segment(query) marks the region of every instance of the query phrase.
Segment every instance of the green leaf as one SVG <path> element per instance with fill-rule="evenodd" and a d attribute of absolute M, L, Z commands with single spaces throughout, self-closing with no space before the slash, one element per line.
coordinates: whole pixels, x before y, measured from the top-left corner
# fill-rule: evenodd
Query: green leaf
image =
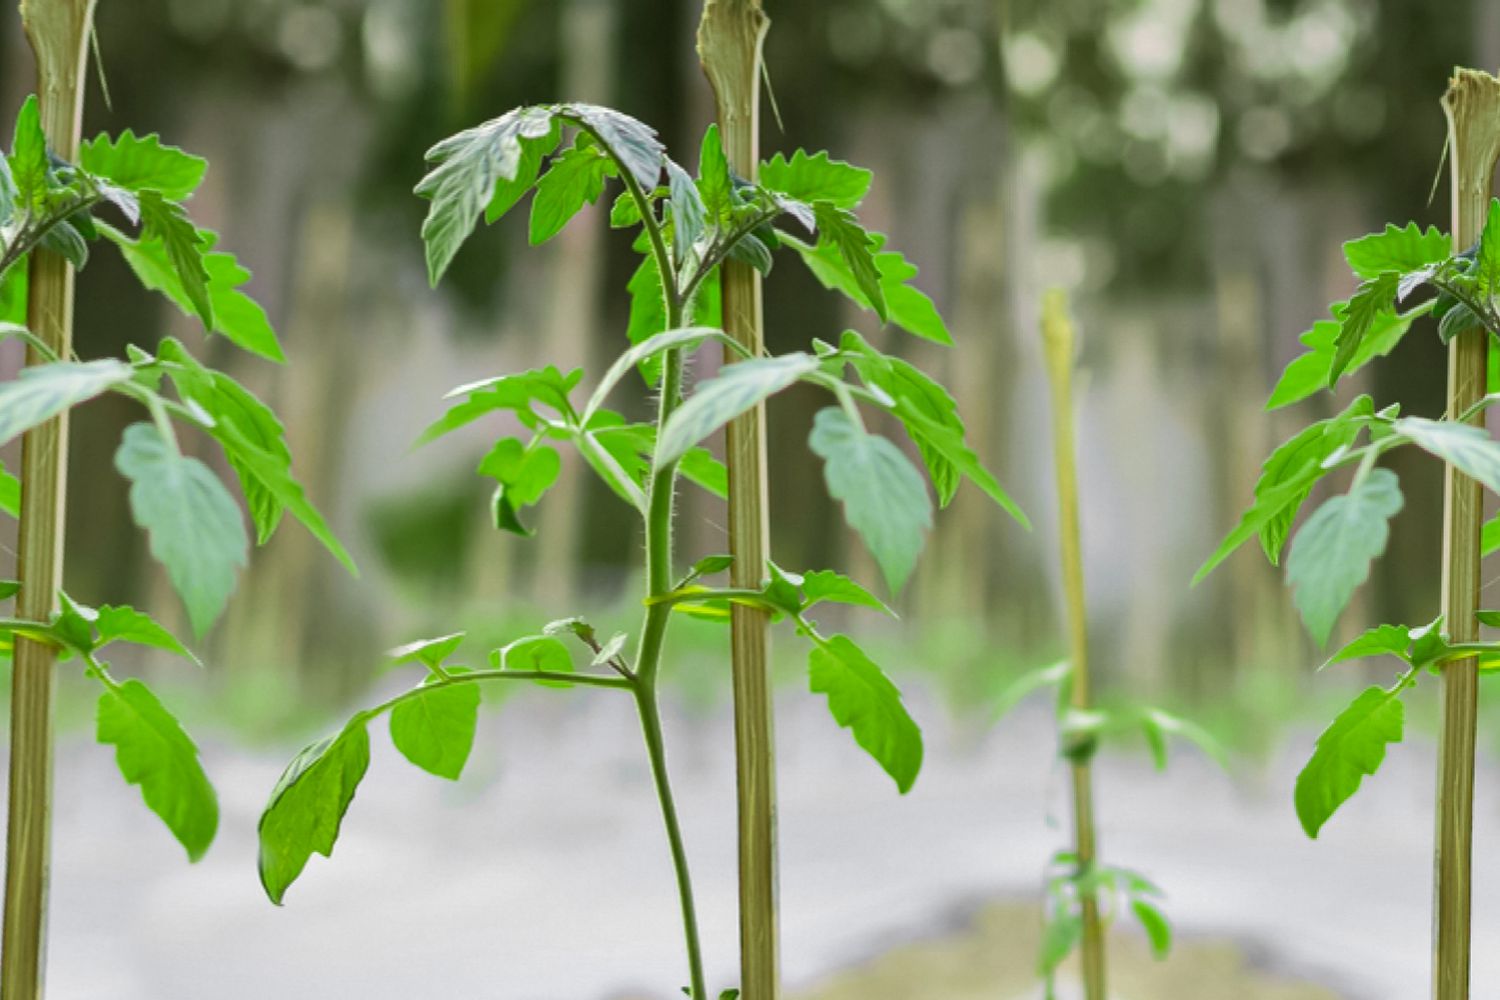
<path fill-rule="evenodd" d="M 38 245 L 43 248 L 57 254 L 70 263 L 75 270 L 82 271 L 89 260 L 89 250 L 87 242 L 78 229 L 69 222 L 65 221 L 56 224 L 43 236 Z"/>
<path fill-rule="evenodd" d="M 369 741 L 363 718 L 357 718 L 337 734 L 308 745 L 294 758 L 278 781 L 259 823 L 259 872 L 262 885 L 272 903 L 280 905 L 289 886 L 297 879 L 314 851 L 329 858 L 339 835 L 341 822 L 369 765 Z"/>
<path fill-rule="evenodd" d="M 819 367 L 817 359 L 801 352 L 774 357 L 752 359 L 723 367 L 716 377 L 699 383 L 692 394 L 669 418 L 658 442 L 655 459 L 656 467 L 661 468 L 681 457 L 686 451 L 738 416 L 750 410 L 770 396 L 788 387 Z"/>
<path fill-rule="evenodd" d="M 736 343 L 721 330 L 709 327 L 695 326 L 666 331 L 649 336 L 622 353 L 605 373 L 585 407 L 580 422 L 588 425 L 592 415 L 600 409 L 608 396 L 629 371 L 647 360 L 674 349 L 691 351 L 710 338 L 730 346 Z"/>
<path fill-rule="evenodd" d="M 1334 663 L 1371 658 L 1383 655 L 1394 655 L 1405 658 L 1411 640 L 1409 629 L 1401 625 L 1382 624 L 1369 629 L 1340 649 L 1320 666 L 1320 670 Z"/>
<path fill-rule="evenodd" d="M 263 308 L 241 289 L 253 276 L 233 254 L 211 249 L 216 245 L 217 234 L 200 228 L 197 233 L 201 241 L 202 263 L 207 275 L 207 292 L 212 318 L 204 320 L 206 329 L 224 336 L 242 349 L 277 363 L 286 361 L 277 336 Z M 95 223 L 100 234 L 115 244 L 143 287 L 161 293 L 186 315 L 204 317 L 174 266 L 165 245 L 159 240 L 134 240 L 105 223 Z"/>
<path fill-rule="evenodd" d="M 1387 745 L 1403 740 L 1404 707 L 1400 699 L 1401 686 L 1389 690 L 1377 686 L 1368 688 L 1340 713 L 1329 727 L 1319 736 L 1314 753 L 1297 778 L 1295 790 L 1296 812 L 1308 837 L 1316 838 L 1321 828 L 1343 803 L 1357 791 L 1364 776 L 1375 774 L 1384 759 Z"/>
<path fill-rule="evenodd" d="M 247 563 L 249 544 L 238 507 L 218 479 L 199 460 L 178 454 L 151 423 L 137 423 L 127 428 L 115 458 L 116 468 L 132 482 L 129 498 L 134 521 L 149 533 L 152 555 L 166 567 L 168 575 L 185 604 L 195 631 L 201 636 L 221 613 L 233 588 L 238 569 Z"/>
<path fill-rule="evenodd" d="M 827 695 L 830 712 L 840 726 L 851 729 L 857 743 L 872 756 L 895 781 L 902 795 L 911 789 L 921 768 L 923 747 L 921 731 L 905 709 L 898 689 L 863 651 L 844 635 L 835 635 L 811 649 L 809 661 L 811 692 Z"/>
<path fill-rule="evenodd" d="M 439 637 L 419 640 L 387 650 L 386 656 L 396 665 L 415 662 L 434 668 L 443 664 L 462 643 L 466 637 L 467 632 L 459 632 Z"/>
<path fill-rule="evenodd" d="M 1450 464 L 1464 474 L 1476 480 L 1493 492 L 1500 492 L 1500 443 L 1493 440 L 1483 428 L 1450 420 L 1436 421 L 1418 417 L 1399 418 L 1393 426 L 1395 432 L 1430 453 Z"/>
<path fill-rule="evenodd" d="M 1500 514 L 1485 522 L 1482 528 L 1481 544 L 1482 556 L 1488 556 L 1500 549 Z"/>
<path fill-rule="evenodd" d="M 1408 273 L 1420 270 L 1430 264 L 1441 262 L 1451 255 L 1452 249 L 1450 237 L 1431 226 L 1424 232 L 1414 221 L 1402 229 L 1392 224 L 1387 224 L 1383 233 L 1370 234 L 1343 244 L 1345 258 L 1356 275 L 1364 280 L 1376 278 L 1386 272 Z"/>
<path fill-rule="evenodd" d="M 717 123 L 710 123 L 701 141 L 698 174 L 698 187 L 708 218 L 716 222 L 723 220 L 730 211 L 732 204 L 733 183 Z"/>
<path fill-rule="evenodd" d="M 181 205 L 167 200 L 158 192 L 147 190 L 140 195 L 140 204 L 142 225 L 141 242 L 156 241 L 160 243 L 188 301 L 205 326 L 213 328 L 215 324 L 213 306 L 209 293 L 210 276 L 205 263 L 205 255 L 210 248 L 207 240 L 192 223 Z"/>
<path fill-rule="evenodd" d="M 45 135 L 41 126 L 38 101 L 35 95 L 28 95 L 18 112 L 14 125 L 13 139 L 8 162 L 19 203 L 35 210 L 43 204 L 48 193 L 49 164 Z"/>
<path fill-rule="evenodd" d="M 1072 912 L 1055 914 L 1046 924 L 1038 957 L 1039 974 L 1049 978 L 1073 950 L 1077 947 L 1082 935 L 1082 919 Z"/>
<path fill-rule="evenodd" d="M 715 458 L 706 448 L 696 447 L 688 450 L 680 459 L 679 470 L 684 478 L 720 499 L 726 499 L 728 494 L 728 471 L 726 466 Z"/>
<path fill-rule="evenodd" d="M 1320 644 L 1326 643 L 1335 623 L 1359 586 L 1368 578 L 1371 562 L 1384 551 L 1388 535 L 1388 521 L 1404 506 L 1397 476 L 1389 470 L 1377 468 L 1347 494 L 1329 499 L 1308 519 L 1293 543 L 1287 566 L 1287 581 L 1294 589 L 1294 601 L 1309 631 Z"/>
<path fill-rule="evenodd" d="M 1393 301 L 1397 292 L 1399 277 L 1395 272 L 1385 272 L 1362 283 L 1345 305 L 1335 308 L 1335 314 L 1339 322 L 1339 331 L 1334 344 L 1334 355 L 1327 379 L 1327 384 L 1331 389 L 1358 355 L 1364 339 L 1376 327 L 1377 319 L 1394 316 Z"/>
<path fill-rule="evenodd" d="M 481 692 L 475 683 L 446 683 L 429 677 L 415 694 L 398 703 L 391 711 L 390 731 L 393 744 L 411 763 L 439 777 L 457 781 L 473 748 Z"/>
<path fill-rule="evenodd" d="M 667 157 L 665 164 L 668 180 L 672 220 L 672 234 L 675 260 L 680 270 L 689 261 L 694 247 L 704 233 L 707 223 L 707 210 L 694 179 L 678 164 Z"/>
<path fill-rule="evenodd" d="M 294 517 L 333 555 L 341 562 L 352 576 L 359 576 L 358 568 L 350 555 L 325 522 L 320 512 L 306 497 L 302 486 L 292 477 L 289 467 L 278 455 L 264 450 L 232 421 L 220 421 L 209 431 L 220 443 L 231 463 L 242 475 L 251 477 L 288 512 Z"/>
<path fill-rule="evenodd" d="M 91 399 L 116 386 L 130 380 L 132 372 L 129 366 L 110 358 L 87 362 L 58 362 L 24 367 L 15 380 L 0 384 L 0 446 L 76 405 Z"/>
<path fill-rule="evenodd" d="M 421 231 L 425 246 L 429 280 L 434 288 L 497 191 L 498 182 L 518 180 L 523 161 L 523 138 L 536 139 L 553 134 L 551 110 L 544 108 L 517 108 L 495 119 L 447 138 L 427 151 L 426 160 L 436 165 L 415 187 L 415 193 L 432 201 Z"/>
<path fill-rule="evenodd" d="M 532 532 L 520 523 L 519 514 L 520 508 L 535 504 L 556 481 L 561 470 L 561 461 L 556 449 L 543 445 L 529 447 L 515 437 L 500 440 L 479 464 L 478 473 L 495 479 L 498 483 L 492 502 L 496 528 L 529 537 Z"/>
<path fill-rule="evenodd" d="M 1283 544 L 1298 511 L 1316 483 L 1328 472 L 1323 463 L 1338 451 L 1352 443 L 1375 412 L 1369 396 L 1360 396 L 1340 415 L 1311 425 L 1278 447 L 1265 462 L 1255 488 L 1254 503 L 1242 516 L 1240 521 L 1194 575 L 1193 583 L 1197 584 L 1242 544 L 1259 534 L 1267 559 L 1277 565 Z"/>
<path fill-rule="evenodd" d="M 828 602 L 862 606 L 896 618 L 895 612 L 884 602 L 853 580 L 835 571 L 829 570 L 806 571 L 802 576 L 802 590 L 808 606 L 821 602 Z"/>
<path fill-rule="evenodd" d="M 875 311 L 882 321 L 887 321 L 889 316 L 882 285 L 882 277 L 874 256 L 882 244 L 874 235 L 864 229 L 850 212 L 827 203 L 814 205 L 816 222 L 819 232 L 819 246 L 836 250 L 844 265 L 844 271 L 863 298 L 863 304 Z"/>
<path fill-rule="evenodd" d="M 81 144 L 78 154 L 78 166 L 96 177 L 103 178 L 130 192 L 154 191 L 171 201 L 180 202 L 189 198 L 201 183 L 208 165 L 205 159 L 189 154 L 176 147 L 162 144 L 155 133 L 138 138 L 129 128 L 115 138 L 103 133 Z"/>
<path fill-rule="evenodd" d="M 575 670 L 571 653 L 560 640 L 551 635 L 523 637 L 491 653 L 491 663 L 499 669 L 525 671 L 541 671 L 553 673 L 571 673 Z M 538 679 L 539 684 L 556 687 L 571 687 L 570 682 Z"/>
<path fill-rule="evenodd" d="M 1130 909 L 1148 937 L 1153 953 L 1157 959 L 1164 959 L 1169 955 L 1172 945 L 1172 931 L 1171 926 L 1162 910 L 1150 901 L 1137 898 L 1130 902 Z"/>
<path fill-rule="evenodd" d="M 894 444 L 857 426 L 841 408 L 829 407 L 818 412 L 809 442 L 811 449 L 825 460 L 824 479 L 831 496 L 842 502 L 846 520 L 860 535 L 875 558 L 893 592 L 899 592 L 915 564 L 932 521 L 932 503 L 919 473 Z"/>
<path fill-rule="evenodd" d="M 182 398 L 197 405 L 217 423 L 233 423 L 242 436 L 289 472 L 292 455 L 284 437 L 284 429 L 274 412 L 240 384 L 224 373 L 203 366 L 174 338 L 164 338 L 158 349 L 158 355 Z M 230 452 L 227 457 L 239 480 L 249 511 L 256 526 L 258 544 L 265 544 L 272 536 L 280 521 L 284 508 L 278 497 Z"/>
<path fill-rule="evenodd" d="M 544 158 L 555 150 L 560 141 L 561 133 L 560 123 L 552 119 L 547 131 L 539 135 L 520 135 L 521 155 L 513 178 L 500 177 L 496 180 L 491 197 L 485 208 L 485 219 L 487 224 L 493 224 L 505 215 L 535 184 Z"/>
<path fill-rule="evenodd" d="M 1334 346 L 1339 334 L 1340 324 L 1335 320 L 1322 320 L 1300 336 L 1300 341 L 1310 350 L 1289 363 L 1266 405 L 1266 410 L 1275 410 L 1306 398 L 1327 387 L 1334 360 Z M 1395 348 L 1415 320 L 1432 312 L 1433 302 L 1426 302 L 1403 313 L 1383 312 L 1377 314 L 1342 373 L 1346 378 L 1377 357 L 1385 356 Z"/>
<path fill-rule="evenodd" d="M 18 478 L 6 471 L 4 463 L 0 461 L 0 512 L 15 518 L 19 518 L 20 504 L 20 482 Z"/>
<path fill-rule="evenodd" d="M 98 634 L 97 645 L 101 647 L 112 641 L 121 641 L 136 645 L 153 647 L 167 651 L 187 659 L 201 667 L 202 663 L 188 648 L 169 631 L 145 613 L 128 606 L 103 605 L 99 608 L 93 624 Z"/>
<path fill-rule="evenodd" d="M 16 596 L 20 590 L 20 581 L 0 579 L 0 600 L 8 600 Z"/>
<path fill-rule="evenodd" d="M 762 187 L 793 199 L 811 204 L 822 201 L 844 209 L 854 209 L 867 194 L 873 177 L 872 172 L 832 158 L 824 150 L 811 155 L 799 148 L 789 159 L 779 152 L 760 166 L 759 180 Z"/>
<path fill-rule="evenodd" d="M 654 130 L 640 121 L 612 109 L 586 104 L 574 103 L 561 106 L 558 112 L 588 127 L 609 152 L 635 180 L 643 192 L 649 193 L 656 188 L 663 168 L 663 148 Z"/>
<path fill-rule="evenodd" d="M 1026 698 L 1037 691 L 1052 687 L 1061 689 L 1068 684 L 1071 673 L 1071 663 L 1067 660 L 1060 660 L 1053 663 L 1027 670 L 1008 684 L 1002 692 L 991 713 L 991 721 L 999 721 Z"/>
<path fill-rule="evenodd" d="M 532 245 L 538 245 L 552 238 L 587 204 L 594 204 L 602 194 L 606 176 L 613 172 L 613 164 L 594 144 L 579 143 L 553 159 L 550 168 L 537 183 L 530 216 L 529 240 Z"/>
<path fill-rule="evenodd" d="M 1138 710 L 1137 719 L 1154 753 L 1158 770 L 1165 770 L 1167 765 L 1166 752 L 1166 737 L 1176 737 L 1192 743 L 1223 768 L 1228 771 L 1229 765 L 1227 755 L 1221 743 L 1207 730 L 1193 721 L 1158 708 L 1148 706 Z"/>
<path fill-rule="evenodd" d="M 0 321 L 21 325 L 26 323 L 28 291 L 28 273 L 27 258 L 23 257 L 15 263 L 0 276 Z"/>
<path fill-rule="evenodd" d="M 416 443 L 421 446 L 491 413 L 506 410 L 516 413 L 528 426 L 536 423 L 532 410 L 538 403 L 553 409 L 560 415 L 569 415 L 572 409 L 567 396 L 580 382 L 584 373 L 582 369 L 575 369 L 564 375 L 554 365 L 480 381 L 456 388 L 448 393 L 446 397 L 467 396 L 464 401 L 455 405 L 441 418 L 426 428 Z"/>
<path fill-rule="evenodd" d="M 199 861 L 214 839 L 219 817 L 216 794 L 199 762 L 197 748 L 177 721 L 145 684 L 132 678 L 116 686 L 107 686 L 97 705 L 97 742 L 115 747 L 117 767 L 128 784 L 139 786 L 146 805 L 157 814 L 186 850 L 191 861 Z"/>
<path fill-rule="evenodd" d="M 910 283 L 919 271 L 900 253 L 883 249 L 886 237 L 877 233 L 870 233 L 885 312 L 882 316 L 913 335 L 945 345 L 952 343 L 952 337 L 931 299 Z M 821 239 L 815 247 L 784 233 L 779 233 L 780 241 L 796 250 L 814 276 L 826 289 L 839 291 L 861 307 L 879 311 L 835 245 Z"/>
<path fill-rule="evenodd" d="M 1492 297 L 1500 287 L 1500 199 L 1491 198 L 1485 224 L 1480 235 L 1473 273 L 1478 283 L 1478 291 L 1481 297 Z"/>

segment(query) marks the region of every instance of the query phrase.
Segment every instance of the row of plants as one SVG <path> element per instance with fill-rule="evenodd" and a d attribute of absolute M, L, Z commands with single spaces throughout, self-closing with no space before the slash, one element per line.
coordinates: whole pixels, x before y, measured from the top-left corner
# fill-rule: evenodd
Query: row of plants
<path fill-rule="evenodd" d="M 804 149 L 749 164 L 716 125 L 706 129 L 691 169 L 670 155 L 650 126 L 608 107 L 563 103 L 520 107 L 437 143 L 415 192 L 430 203 L 421 234 L 434 287 L 481 220 L 494 224 L 529 198 L 529 242 L 548 242 L 588 205 L 607 204 L 609 225 L 630 233 L 638 254 L 622 353 L 598 377 L 550 366 L 482 379 L 451 391 L 449 410 L 420 436 L 425 443 L 483 419 L 503 429 L 475 470 L 492 484 L 493 527 L 519 536 L 557 478 L 568 446 L 642 521 L 640 622 L 633 633 L 599 631 L 583 609 L 567 608 L 477 660 L 462 631 L 406 643 L 389 656 L 415 673 L 410 689 L 361 710 L 288 763 L 259 818 L 259 877 L 269 899 L 279 905 L 315 853 L 330 857 L 370 760 L 371 725 L 380 720 L 406 760 L 441 779 L 460 779 L 474 744 L 482 685 L 509 683 L 615 691 L 636 712 L 680 897 L 688 997 L 738 997 L 740 988 L 706 982 L 687 847 L 680 827 L 659 698 L 674 620 L 781 622 L 807 645 L 807 687 L 905 794 L 923 766 L 922 733 L 887 674 L 851 636 L 824 628 L 818 619 L 830 603 L 892 614 L 879 592 L 829 567 L 793 572 L 766 557 L 747 567 L 741 537 L 728 554 L 679 552 L 675 496 L 688 487 L 723 497 L 762 474 L 731 446 L 727 468 L 709 446 L 727 426 L 752 427 L 763 404 L 797 385 L 827 394 L 807 440 L 828 489 L 895 596 L 909 580 L 935 516 L 966 480 L 1022 525 L 1025 517 L 972 450 L 952 395 L 930 375 L 851 330 L 808 337 L 806 349 L 770 356 L 739 313 L 778 259 L 796 258 L 821 284 L 911 335 L 947 346 L 952 337 L 931 300 L 911 283 L 917 269 L 855 214 L 873 184 L 870 172 Z M 78 142 L 81 73 L 92 5 L 74 0 L 30 0 L 21 11 L 42 69 L 41 94 L 22 105 L 0 173 L 0 337 L 25 343 L 28 366 L 0 389 L 0 444 L 22 439 L 20 475 L 0 467 L 0 508 L 19 519 L 19 579 L 0 584 L 15 613 L 0 619 L 0 649 L 13 659 L 11 791 L 1 993 L 41 997 L 55 663 L 73 662 L 100 687 L 96 736 L 193 861 L 207 850 L 218 828 L 217 798 L 191 737 L 140 678 L 116 679 L 107 658 L 118 643 L 144 645 L 195 660 L 187 645 L 145 612 L 122 604 L 86 605 L 61 586 L 67 412 L 107 393 L 135 401 L 145 418 L 124 430 L 113 463 L 128 484 L 129 507 L 200 638 L 221 614 L 250 555 L 290 514 L 354 573 L 354 564 L 295 478 L 284 428 L 274 412 L 229 375 L 205 366 L 176 338 L 152 339 L 117 358 L 80 359 L 71 348 L 72 278 L 100 242 L 113 245 L 142 283 L 241 348 L 275 364 L 286 360 L 264 311 L 242 291 L 250 273 L 187 213 L 208 165 L 179 149 L 129 132 Z M 1392 654 L 1406 666 L 1393 685 L 1366 689 L 1323 733 L 1294 790 L 1297 815 L 1313 837 L 1402 735 L 1402 697 L 1427 673 L 1441 673 L 1447 693 L 1440 788 L 1437 996 L 1466 997 L 1476 672 L 1500 664 L 1500 644 L 1478 640 L 1477 626 L 1500 618 L 1478 607 L 1479 552 L 1500 546 L 1500 523 L 1480 526 L 1479 484 L 1500 492 L 1500 447 L 1474 422 L 1499 396 L 1500 203 L 1487 198 L 1500 138 L 1500 80 L 1463 71 L 1451 87 L 1456 234 L 1396 226 L 1345 245 L 1359 290 L 1312 329 L 1271 397 L 1273 406 L 1301 400 L 1389 352 L 1419 317 L 1432 314 L 1455 359 L 1449 411 L 1440 420 L 1405 416 L 1364 396 L 1285 443 L 1266 461 L 1253 505 L 1199 576 L 1255 536 L 1274 564 L 1288 545 L 1287 578 L 1309 632 L 1326 643 L 1403 505 L 1397 479 L 1379 460 L 1410 443 L 1450 466 L 1443 614 L 1424 626 L 1379 625 L 1341 648 L 1328 663 Z M 1058 755 L 1072 777 L 1073 843 L 1054 857 L 1047 879 L 1047 928 L 1038 965 L 1050 996 L 1059 964 L 1078 949 L 1088 1000 L 1107 996 L 1103 928 L 1116 914 L 1132 913 L 1162 955 L 1172 943 L 1158 888 L 1144 876 L 1099 860 L 1090 764 L 1104 737 L 1138 730 L 1162 763 L 1171 736 L 1212 744 L 1194 724 L 1151 706 L 1100 707 L 1091 696 L 1072 423 L 1073 332 L 1061 297 L 1051 297 L 1042 323 L 1051 383 L 1070 659 L 1022 679 L 1008 702 L 1047 685 L 1058 689 Z M 771 963 L 771 980 L 744 978 L 751 1000 L 775 997 L 774 890 L 769 922 L 746 923 L 741 949 Z M 1324 501 L 1291 537 L 1299 512 L 1324 477 L 1351 467 L 1349 491 Z M 740 777 L 775 769 L 766 735 L 739 741 Z M 640 415 L 611 405 L 624 382 L 640 379 L 655 407 Z M 215 441 L 239 497 L 183 442 Z M 692 379 L 688 359 L 713 344 L 727 355 L 716 371 Z M 741 837 L 775 845 L 771 815 L 762 813 Z M 899 426 L 909 448 L 879 432 Z"/>

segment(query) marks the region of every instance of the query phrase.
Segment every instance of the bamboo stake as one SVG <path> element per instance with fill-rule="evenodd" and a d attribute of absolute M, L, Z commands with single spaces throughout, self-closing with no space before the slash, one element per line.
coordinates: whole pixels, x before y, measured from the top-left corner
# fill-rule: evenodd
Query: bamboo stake
<path fill-rule="evenodd" d="M 1087 622 L 1082 559 L 1072 395 L 1072 373 L 1074 361 L 1074 333 L 1062 290 L 1048 290 L 1043 303 L 1042 330 L 1053 403 L 1054 451 L 1057 481 L 1061 558 L 1068 623 L 1070 659 L 1070 706 L 1077 711 L 1088 711 L 1090 704 Z M 1087 874 L 1094 864 L 1097 850 L 1093 814 L 1090 755 L 1082 754 L 1072 760 L 1075 849 L 1079 874 Z M 1080 949 L 1086 1000 L 1106 1000 L 1104 939 L 1096 894 L 1091 890 L 1081 894 L 1083 929 Z"/>
<path fill-rule="evenodd" d="M 1473 658 L 1449 663 L 1442 670 L 1443 695 L 1436 808 L 1433 997 L 1437 1000 L 1467 1000 L 1469 993 L 1472 835 L 1478 677 L 1477 662 Z M 1458 69 L 1441 101 L 1449 124 L 1454 249 L 1464 250 L 1478 238 L 1487 215 L 1496 164 L 1500 157 L 1500 79 L 1476 70 Z M 1483 499 L 1481 485 L 1449 466 L 1445 486 L 1442 611 L 1452 642 L 1469 642 L 1478 638 L 1477 611 L 1480 593 L 1480 543 Z M 1457 335 L 1449 346 L 1448 413 L 1463 413 L 1485 393 L 1488 334 L 1477 327 Z"/>
<path fill-rule="evenodd" d="M 778 1000 L 780 991 L 773 711 L 768 664 L 768 616 L 760 610 L 737 606 L 732 609 L 732 647 L 737 765 L 741 960 L 741 987 L 744 1000 Z M 700 61 L 713 89 L 724 148 L 731 169 L 741 177 L 754 180 L 758 165 L 759 104 L 762 46 L 770 24 L 759 0 L 705 0 L 697 41 Z M 735 587 L 761 587 L 768 550 L 767 458 L 764 407 L 759 406 L 727 426 L 726 453 L 729 476 L 729 542 L 735 560 L 730 577 Z M 722 273 L 724 329 L 755 356 L 763 352 L 761 275 L 746 264 L 726 260 Z"/>
<path fill-rule="evenodd" d="M 0 959 L 0 996 L 7 1000 L 36 1000 L 42 995 L 52 787 L 54 654 L 50 646 L 18 638 L 14 648 L 3 949 Z M 19 528 L 17 613 L 21 618 L 46 620 L 56 612 L 56 594 L 61 584 L 66 494 L 67 420 L 66 413 L 25 434 L 22 441 L 22 499 Z M 74 159 L 81 132 L 84 71 L 95 0 L 21 0 L 20 15 L 37 63 L 40 120 L 52 151 L 67 160 Z M 28 325 L 58 356 L 67 357 L 72 347 L 73 270 L 61 257 L 39 248 L 30 255 Z M 31 348 L 26 363 L 37 364 L 44 360 Z"/>

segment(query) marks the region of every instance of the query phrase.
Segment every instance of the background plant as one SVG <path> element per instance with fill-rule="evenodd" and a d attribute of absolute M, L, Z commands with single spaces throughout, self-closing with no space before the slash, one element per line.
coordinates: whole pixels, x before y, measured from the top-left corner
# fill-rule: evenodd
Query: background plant
<path fill-rule="evenodd" d="M 789 622 L 809 643 L 809 686 L 905 793 L 915 780 L 923 757 L 921 734 L 893 683 L 848 635 L 823 633 L 812 612 L 826 601 L 890 611 L 871 591 L 830 569 L 794 574 L 768 562 L 760 588 L 713 587 L 704 581 L 729 568 L 729 556 L 706 555 L 682 572 L 675 557 L 673 503 L 680 478 L 722 495 L 724 470 L 701 444 L 734 417 L 795 384 L 808 383 L 832 394 L 836 404 L 818 412 L 808 445 L 823 461 L 824 481 L 880 567 L 889 589 L 899 591 L 913 569 L 933 514 L 924 475 L 893 441 L 868 431 L 861 406 L 894 416 L 914 442 L 941 504 L 948 503 L 965 477 L 1018 517 L 1019 512 L 964 441 L 964 426 L 947 391 L 908 362 L 880 353 L 853 331 L 805 351 L 740 360 L 683 392 L 686 354 L 707 341 L 734 344 L 716 325 L 718 267 L 733 258 L 770 272 L 775 249 L 793 249 L 819 280 L 920 337 L 948 343 L 948 332 L 929 299 L 908 283 L 916 270 L 852 214 L 872 181 L 869 173 L 821 154 L 777 155 L 762 165 L 757 185 L 731 175 L 715 127 L 704 134 L 696 178 L 668 156 L 650 128 L 618 112 L 590 105 L 566 104 L 517 109 L 435 145 L 428 156 L 436 165 L 416 189 L 432 203 L 423 229 L 430 279 L 435 285 L 481 216 L 494 222 L 531 190 L 530 241 L 545 242 L 614 178 L 624 189 L 611 206 L 611 225 L 639 230 L 627 348 L 598 381 L 586 402 L 573 397 L 585 373 L 547 368 L 482 380 L 451 392 L 461 399 L 422 436 L 427 441 L 489 414 L 509 413 L 523 433 L 501 438 L 480 463 L 479 473 L 496 481 L 491 505 L 496 528 L 525 534 L 524 511 L 538 502 L 555 479 L 560 461 L 552 442 L 568 442 L 644 523 L 646 592 L 639 635 L 602 636 L 582 617 L 563 618 L 491 652 L 489 669 L 475 669 L 454 660 L 463 634 L 417 642 L 393 651 L 392 658 L 427 670 L 419 686 L 355 715 L 339 732 L 307 747 L 288 767 L 261 818 L 261 877 L 269 897 L 278 903 L 314 852 L 329 855 L 369 758 L 368 722 L 389 711 L 392 741 L 411 762 L 441 777 L 457 778 L 472 747 L 481 682 L 506 679 L 613 689 L 631 694 L 640 718 L 679 885 L 693 997 L 707 997 L 689 871 L 667 770 L 657 690 L 668 625 L 676 613 L 725 619 L 734 604 L 753 606 Z M 655 423 L 634 422 L 604 405 L 631 370 L 639 370 L 658 395 Z M 579 672 L 565 639 L 584 647 L 589 665 Z"/>

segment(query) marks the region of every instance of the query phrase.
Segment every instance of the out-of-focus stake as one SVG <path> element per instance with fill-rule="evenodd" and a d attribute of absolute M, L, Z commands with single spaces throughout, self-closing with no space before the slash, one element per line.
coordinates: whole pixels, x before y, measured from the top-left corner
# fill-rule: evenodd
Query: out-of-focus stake
<path fill-rule="evenodd" d="M 0 996 L 7 1000 L 37 1000 L 42 996 L 52 788 L 54 651 L 50 646 L 18 637 L 14 651 L 11 710 L 11 745 L 3 946 L 0 952 Z M 53 616 L 62 576 L 64 515 L 66 502 L 67 417 L 65 413 L 26 433 L 22 440 L 22 496 L 19 528 L 17 617 L 45 621 Z M 87 48 L 95 0 L 21 0 L 20 15 L 37 63 L 40 119 L 51 150 L 63 159 L 74 160 L 80 136 Z M 73 270 L 61 256 L 38 248 L 29 261 L 28 326 L 58 357 L 67 357 L 72 346 Z M 28 351 L 27 364 L 44 361 L 33 348 Z"/>
<path fill-rule="evenodd" d="M 1087 622 L 1082 561 L 1072 395 L 1075 338 L 1064 292 L 1054 289 L 1047 292 L 1043 302 L 1042 331 L 1053 404 L 1054 449 L 1057 485 L 1061 560 L 1069 631 L 1070 675 L 1070 707 L 1077 712 L 1088 711 L 1090 704 Z M 1092 736 L 1088 747 L 1069 747 L 1073 790 L 1075 845 L 1081 888 L 1082 933 L 1080 949 L 1086 1000 L 1106 1000 L 1104 941 L 1097 896 L 1085 877 L 1094 864 L 1096 853 L 1091 777 Z"/>
<path fill-rule="evenodd" d="M 732 658 L 737 762 L 741 955 L 741 987 L 744 1000 L 778 1000 L 780 990 L 775 785 L 775 746 L 768 662 L 768 617 L 764 611 L 736 605 L 732 611 Z M 762 44 L 770 25 L 759 0 L 706 0 L 697 36 L 699 59 L 715 93 L 717 116 L 729 165 L 741 177 L 753 181 L 757 172 Z M 768 548 L 767 469 L 764 406 L 760 405 L 727 425 L 726 454 L 729 478 L 729 544 L 734 563 L 730 573 L 733 587 L 759 588 L 763 582 Z M 724 329 L 755 356 L 763 352 L 762 276 L 745 263 L 729 259 L 722 267 Z"/>
<path fill-rule="evenodd" d="M 1443 690 L 1436 808 L 1433 997 L 1437 1000 L 1469 1000 L 1472 832 L 1478 678 L 1477 660 L 1470 658 L 1449 663 L 1441 669 Z M 1441 101 L 1449 124 L 1452 200 L 1452 231 L 1455 250 L 1463 251 L 1477 241 L 1487 214 L 1497 161 L 1500 157 L 1500 79 L 1478 70 L 1458 69 Z M 1471 642 L 1478 638 L 1482 504 L 1482 485 L 1448 466 L 1445 484 L 1442 612 L 1452 642 Z M 1485 394 L 1488 333 L 1477 327 L 1456 335 L 1449 345 L 1447 413 L 1458 415 L 1468 410 Z"/>

